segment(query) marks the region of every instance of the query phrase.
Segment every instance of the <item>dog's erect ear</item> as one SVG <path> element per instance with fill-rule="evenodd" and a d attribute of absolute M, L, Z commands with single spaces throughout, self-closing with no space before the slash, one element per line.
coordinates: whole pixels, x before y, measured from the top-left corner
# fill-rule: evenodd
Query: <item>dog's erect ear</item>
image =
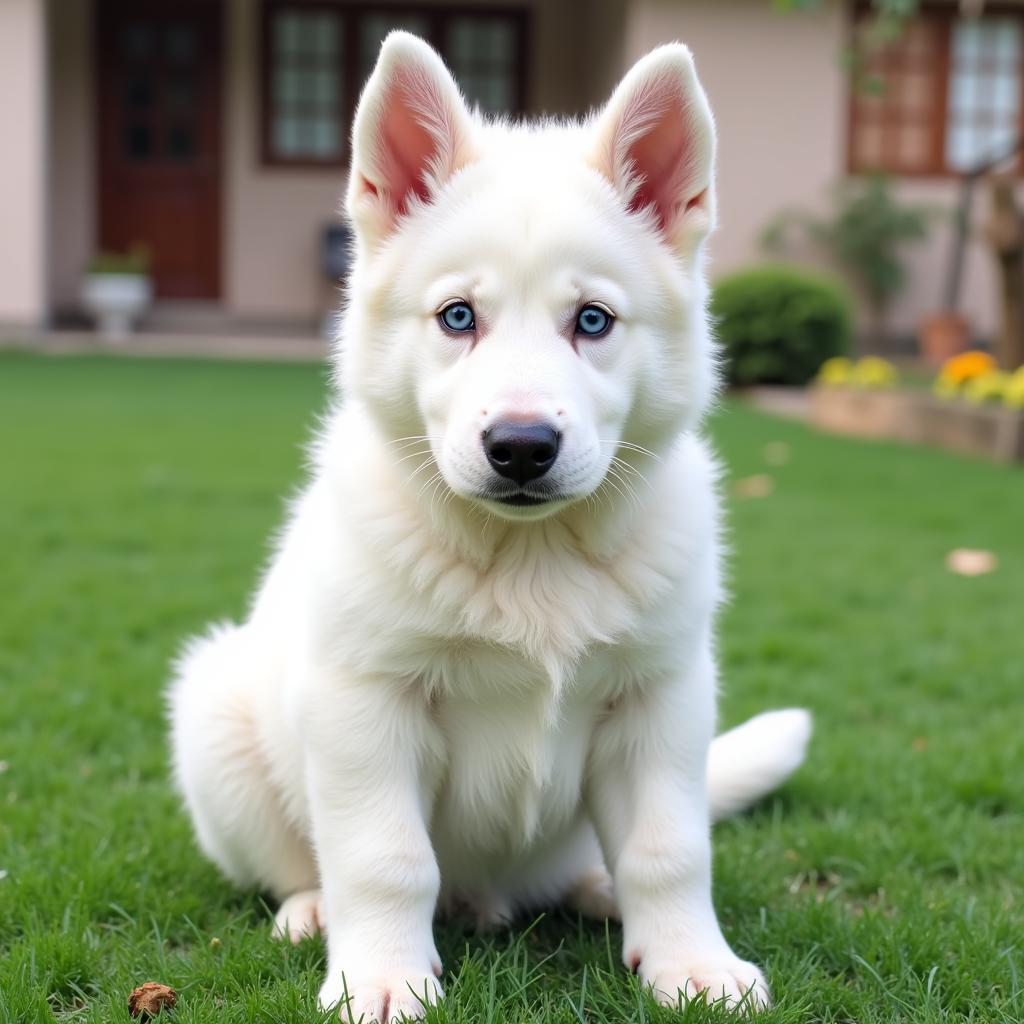
<path fill-rule="evenodd" d="M 597 119 L 591 161 L 623 195 L 631 210 L 651 209 L 666 240 L 676 251 L 689 252 L 713 229 L 715 212 L 714 185 L 715 134 L 712 115 L 688 48 L 676 42 L 655 49 L 628 72 Z"/>
<path fill-rule="evenodd" d="M 352 160 L 347 199 L 348 213 L 364 238 L 374 244 L 388 235 L 403 214 L 416 202 L 429 202 L 433 193 L 472 158 L 473 121 L 454 80 L 435 51 L 426 43 L 407 32 L 393 31 L 384 41 L 374 70 L 359 101 L 352 132 Z"/>

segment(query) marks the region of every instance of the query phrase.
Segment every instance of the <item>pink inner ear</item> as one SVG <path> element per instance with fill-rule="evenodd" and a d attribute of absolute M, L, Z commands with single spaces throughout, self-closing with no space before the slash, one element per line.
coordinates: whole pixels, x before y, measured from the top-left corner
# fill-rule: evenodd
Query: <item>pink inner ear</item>
<path fill-rule="evenodd" d="M 423 95 L 429 87 L 414 76 L 403 72 L 398 72 L 384 101 L 378 153 L 380 173 L 395 214 L 400 215 L 405 212 L 413 195 L 424 201 L 429 195 L 427 176 L 434 166 L 438 153 L 438 140 L 422 122 L 424 116 L 418 111 L 434 98 Z M 374 192 L 373 186 L 367 181 L 367 186 Z"/>
<path fill-rule="evenodd" d="M 689 112 L 685 101 L 674 88 L 663 85 L 641 94 L 636 109 L 629 111 L 624 119 L 624 128 L 632 122 L 634 139 L 627 144 L 625 159 L 636 186 L 628 206 L 635 212 L 652 206 L 662 231 L 668 231 L 680 215 L 700 202 L 705 191 L 693 195 L 693 146 Z"/>

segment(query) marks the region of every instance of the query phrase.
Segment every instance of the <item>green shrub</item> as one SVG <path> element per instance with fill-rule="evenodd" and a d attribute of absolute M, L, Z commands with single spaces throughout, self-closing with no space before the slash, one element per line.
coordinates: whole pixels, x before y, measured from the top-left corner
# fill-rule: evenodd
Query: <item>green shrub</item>
<path fill-rule="evenodd" d="M 830 279 L 800 269 L 782 266 L 764 266 L 737 272 L 720 280 L 713 289 L 711 311 L 717 335 L 725 356 L 727 378 L 730 384 L 742 386 L 760 383 L 802 385 L 809 382 L 826 359 L 847 353 L 850 343 L 853 322 L 850 301 L 843 287 Z"/>
<path fill-rule="evenodd" d="M 150 268 L 150 254 L 148 248 L 143 245 L 135 245 L 126 252 L 100 251 L 90 260 L 87 266 L 87 273 L 94 275 L 148 275 Z"/>

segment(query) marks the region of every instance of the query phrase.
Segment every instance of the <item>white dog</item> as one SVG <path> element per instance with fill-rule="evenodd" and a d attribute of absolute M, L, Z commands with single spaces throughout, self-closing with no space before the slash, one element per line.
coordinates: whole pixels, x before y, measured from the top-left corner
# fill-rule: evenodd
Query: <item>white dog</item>
<path fill-rule="evenodd" d="M 802 760 L 810 722 L 802 710 L 764 714 L 715 741 L 714 615 L 721 596 L 716 467 L 697 429 L 717 385 L 707 318 L 702 246 L 715 220 L 713 122 L 688 49 L 679 44 L 660 47 L 632 68 L 603 111 L 586 124 L 509 125 L 471 114 L 438 55 L 413 35 L 393 33 L 358 104 L 347 202 L 358 243 L 337 358 L 342 398 L 316 448 L 314 477 L 295 505 L 278 551 L 245 624 L 224 626 L 190 644 L 171 693 L 175 770 L 203 849 L 234 881 L 266 888 L 282 901 L 275 930 L 293 939 L 322 928 L 329 957 L 320 1002 L 371 1021 L 417 1016 L 442 994 L 431 923 L 439 907 L 470 906 L 484 925 L 563 899 L 587 914 L 622 917 L 625 962 L 667 1003 L 698 994 L 763 1007 L 769 996 L 760 971 L 730 951 L 711 903 L 709 821 L 739 809 L 780 783 Z"/>

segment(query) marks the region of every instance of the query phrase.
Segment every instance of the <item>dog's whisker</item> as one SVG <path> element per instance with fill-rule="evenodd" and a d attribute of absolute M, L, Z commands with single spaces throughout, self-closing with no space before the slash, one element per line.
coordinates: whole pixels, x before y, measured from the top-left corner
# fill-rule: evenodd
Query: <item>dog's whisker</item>
<path fill-rule="evenodd" d="M 408 460 L 409 459 L 424 455 L 431 454 L 431 450 L 428 448 L 422 449 L 415 450 L 399 459 L 395 460 L 395 465 L 399 465 Z"/>
<path fill-rule="evenodd" d="M 385 443 L 389 446 L 402 445 L 403 442 L 430 441 L 440 441 L 441 438 L 430 435 L 410 435 L 408 436 L 389 440 Z"/>
<path fill-rule="evenodd" d="M 623 448 L 640 453 L 657 460 L 661 462 L 661 457 L 650 449 L 643 446 L 628 442 L 623 441 L 619 441 L 617 446 Z"/>
<path fill-rule="evenodd" d="M 611 460 L 611 464 L 631 474 L 636 478 L 649 486 L 649 479 L 639 469 L 623 459 L 613 456 Z"/>
<path fill-rule="evenodd" d="M 610 470 L 606 479 L 628 505 L 634 504 L 635 496 L 627 493 L 619 484 L 621 478 L 614 474 L 614 470 Z"/>
<path fill-rule="evenodd" d="M 643 485 L 647 483 L 646 479 L 641 476 L 640 481 L 636 481 L 635 478 L 631 478 L 623 476 L 618 466 L 613 463 L 609 468 L 609 472 L 615 475 L 618 480 L 627 488 L 638 506 L 640 505 L 640 496 L 635 485 L 638 482 L 642 481 Z"/>
<path fill-rule="evenodd" d="M 602 482 L 602 486 L 606 488 L 605 495 L 611 505 L 615 502 L 610 491 L 614 490 L 624 502 L 628 502 L 627 496 L 617 481 L 616 475 L 612 474 L 611 469 Z"/>
<path fill-rule="evenodd" d="M 634 492 L 619 481 L 618 483 L 613 482 L 613 486 L 623 495 L 623 499 L 630 508 L 638 508 L 640 504 L 635 492 Z"/>
<path fill-rule="evenodd" d="M 433 507 L 436 503 L 438 507 L 437 511 L 441 511 L 444 507 L 445 503 L 442 496 L 446 490 L 450 492 L 442 473 L 438 473 L 436 482 L 431 492 L 428 501 Z"/>
<path fill-rule="evenodd" d="M 416 442 L 410 442 L 394 450 L 391 454 L 395 457 L 405 450 L 407 454 L 411 448 L 413 455 L 418 451 L 423 452 L 432 451 L 433 447 L 429 442 L 420 441 Z"/>
<path fill-rule="evenodd" d="M 617 441 L 599 438 L 598 443 L 602 445 L 607 445 L 616 448 L 623 448 L 640 453 L 653 459 L 658 462 L 663 462 L 662 458 L 656 453 L 645 447 L 624 441 Z"/>
<path fill-rule="evenodd" d="M 417 493 L 416 499 L 417 503 L 422 497 L 426 489 L 436 482 L 435 481 L 442 477 L 439 470 L 426 480 Z"/>
<path fill-rule="evenodd" d="M 425 468 L 431 465 L 437 465 L 431 457 L 427 457 L 424 461 L 417 466 L 409 475 L 407 479 L 407 482 L 411 483 L 419 474 Z"/>
<path fill-rule="evenodd" d="M 612 462 L 625 467 L 631 471 L 640 472 L 639 469 L 627 460 L 617 455 L 613 455 L 610 457 Z"/>

